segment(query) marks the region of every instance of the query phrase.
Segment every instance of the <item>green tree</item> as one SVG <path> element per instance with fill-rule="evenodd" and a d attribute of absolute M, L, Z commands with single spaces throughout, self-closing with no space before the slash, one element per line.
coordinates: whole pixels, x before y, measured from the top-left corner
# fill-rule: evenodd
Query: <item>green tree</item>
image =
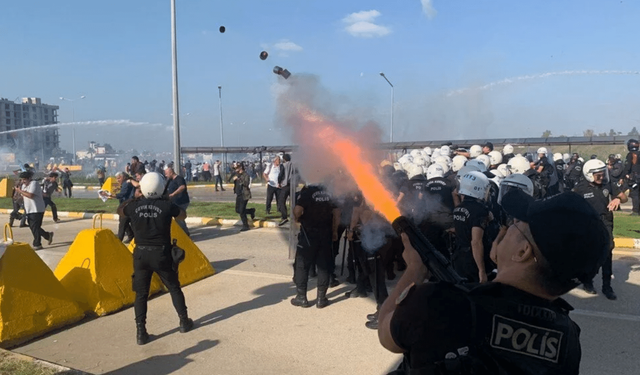
<path fill-rule="evenodd" d="M 593 129 L 588 129 L 584 131 L 583 132 L 584 137 L 593 137 L 595 133 Z"/>
<path fill-rule="evenodd" d="M 610 129 L 609 134 L 609 136 L 616 136 L 617 134 L 617 133 L 614 129 Z"/>
<path fill-rule="evenodd" d="M 547 138 L 551 137 L 552 133 L 550 130 L 545 130 L 542 135 L 542 138 Z"/>
<path fill-rule="evenodd" d="M 631 131 L 627 134 L 631 136 L 636 136 L 640 135 L 640 134 L 636 128 L 637 127 L 633 127 Z"/>

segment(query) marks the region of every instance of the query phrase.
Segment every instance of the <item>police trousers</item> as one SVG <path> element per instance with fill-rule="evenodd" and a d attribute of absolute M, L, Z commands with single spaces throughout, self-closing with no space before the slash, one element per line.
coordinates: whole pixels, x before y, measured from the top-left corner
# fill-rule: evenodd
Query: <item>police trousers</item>
<path fill-rule="evenodd" d="M 332 239 L 331 231 L 320 231 L 306 230 L 302 227 L 298 237 L 298 242 L 295 260 L 294 281 L 297 288 L 307 290 L 307 286 L 310 268 L 313 264 L 317 265 L 318 279 L 317 277 L 318 290 L 327 290 L 329 283 L 329 277 L 333 260 Z"/>
<path fill-rule="evenodd" d="M 451 260 L 452 265 L 456 272 L 461 276 L 467 279 L 467 282 L 479 282 L 479 271 L 473 255 L 471 247 L 456 247 L 452 255 Z"/>
<path fill-rule="evenodd" d="M 187 316 L 187 310 L 184 295 L 181 289 L 177 271 L 173 270 L 173 260 L 171 254 L 171 245 L 167 246 L 136 246 L 133 253 L 134 263 L 134 272 L 132 276 L 132 284 L 133 290 L 136 294 L 134 305 L 135 319 L 137 323 L 146 323 L 147 308 L 151 279 L 154 272 L 158 275 L 163 283 L 169 291 L 175 309 L 179 316 Z"/>

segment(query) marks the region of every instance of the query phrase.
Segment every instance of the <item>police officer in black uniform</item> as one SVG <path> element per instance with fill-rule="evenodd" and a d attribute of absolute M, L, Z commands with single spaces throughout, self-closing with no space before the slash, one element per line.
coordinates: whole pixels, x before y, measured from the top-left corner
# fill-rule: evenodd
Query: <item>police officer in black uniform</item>
<path fill-rule="evenodd" d="M 300 223 L 300 229 L 295 260 L 294 279 L 297 291 L 296 297 L 291 300 L 292 305 L 302 307 L 311 307 L 306 295 L 309 272 L 312 264 L 317 265 L 317 295 L 316 308 L 323 308 L 330 304 L 326 296 L 333 257 L 333 249 L 332 242 L 337 240 L 337 229 L 340 217 L 340 212 L 332 202 L 332 198 L 324 186 L 311 184 L 304 187 L 301 191 L 293 211 L 296 222 Z"/>
<path fill-rule="evenodd" d="M 614 247 L 613 236 L 613 211 L 617 210 L 621 203 L 627 202 L 627 197 L 620 189 L 617 184 L 613 183 L 608 176 L 607 167 L 604 162 L 596 159 L 591 159 L 584 164 L 583 168 L 583 172 L 585 179 L 578 184 L 573 190 L 582 196 L 595 210 L 600 216 L 610 235 L 611 239 L 608 249 L 606 260 L 602 266 L 602 276 L 603 282 L 602 291 L 606 298 L 613 300 L 618 299 L 611 286 L 612 266 L 612 251 Z M 597 294 L 591 279 L 584 281 L 584 290 L 590 294 Z"/>
<path fill-rule="evenodd" d="M 623 174 L 626 178 L 627 184 L 629 188 L 629 196 L 632 201 L 632 211 L 631 215 L 634 216 L 640 215 L 640 152 L 639 150 L 640 144 L 639 140 L 631 139 L 627 142 L 628 153 L 625 159 L 624 172 Z"/>
<path fill-rule="evenodd" d="M 485 175 L 477 171 L 465 173 L 461 178 L 458 193 L 463 197 L 461 203 L 453 210 L 453 219 L 456 237 L 454 249 L 451 258 L 454 269 L 463 277 L 470 281 L 483 283 L 488 281 L 487 271 L 493 270 L 488 261 L 488 250 L 483 242 L 484 233 L 490 218 L 490 213 L 485 204 L 485 200 L 489 187 L 489 181 Z"/>
<path fill-rule="evenodd" d="M 475 286 L 468 284 L 457 286 L 445 282 L 423 283 L 430 274 L 406 235 L 402 234 L 408 268 L 379 312 L 380 326 L 378 332 L 380 343 L 391 352 L 404 353 L 404 362 L 394 374 L 556 374 L 571 375 L 579 373 L 581 350 L 579 338 L 580 329 L 568 315 L 572 307 L 560 297 L 596 273 L 605 256 L 606 248 L 610 238 L 599 216 L 585 200 L 575 193 L 566 192 L 541 201 L 535 201 L 520 189 L 505 194 L 502 203 L 508 213 L 517 219 L 496 242 L 491 253 L 498 266 L 498 274 L 493 282 Z"/>
<path fill-rule="evenodd" d="M 137 342 L 139 346 L 148 343 L 149 337 L 146 328 L 147 303 L 152 275 L 155 271 L 169 291 L 175 309 L 179 317 L 179 330 L 183 333 L 188 332 L 193 326 L 193 322 L 188 316 L 184 296 L 180 286 L 177 269 L 172 258 L 171 227 L 171 219 L 182 220 L 186 219 L 186 212 L 170 201 L 162 196 L 164 189 L 164 179 L 160 174 L 154 172 L 145 174 L 140 183 L 140 189 L 143 197 L 133 200 L 119 208 L 119 214 L 130 217 L 136 243 L 133 255 L 134 260 L 133 289 L 137 295 L 134 304 L 135 317 L 137 328 Z"/>
<path fill-rule="evenodd" d="M 576 184 L 582 180 L 582 167 L 583 163 L 579 159 L 579 153 L 573 153 L 571 158 L 567 166 L 565 173 L 565 185 L 567 189 L 572 189 Z"/>
<path fill-rule="evenodd" d="M 456 205 L 460 204 L 460 199 L 455 192 L 456 186 L 452 181 L 444 177 L 444 169 L 438 164 L 431 164 L 427 170 L 427 180 L 425 186 L 425 194 L 426 204 L 428 213 L 423 225 L 420 229 L 430 242 L 447 258 L 451 257 L 450 248 L 454 245 L 451 243 L 452 238 L 449 234 L 454 226 L 453 221 L 453 211 Z"/>

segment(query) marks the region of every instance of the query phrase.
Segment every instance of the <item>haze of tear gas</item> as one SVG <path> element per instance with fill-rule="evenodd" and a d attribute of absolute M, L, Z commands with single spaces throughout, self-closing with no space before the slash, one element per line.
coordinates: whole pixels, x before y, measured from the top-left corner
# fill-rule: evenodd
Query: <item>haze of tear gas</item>
<path fill-rule="evenodd" d="M 340 171 L 348 173 L 358 186 L 367 201 L 378 211 L 391 221 L 400 215 L 391 194 L 384 188 L 374 167 L 383 159 L 384 153 L 374 147 L 380 142 L 382 133 L 379 126 L 368 119 L 342 118 L 335 112 L 332 95 L 320 85 L 318 77 L 310 75 L 295 75 L 286 80 L 280 80 L 282 86 L 277 99 L 277 113 L 279 120 L 291 127 L 293 134 L 293 139 L 299 150 L 296 154 L 298 168 L 303 178 L 310 183 L 324 183 L 334 195 L 344 193 L 336 190 L 337 184 L 333 184 L 331 180 L 336 176 L 341 176 Z"/>

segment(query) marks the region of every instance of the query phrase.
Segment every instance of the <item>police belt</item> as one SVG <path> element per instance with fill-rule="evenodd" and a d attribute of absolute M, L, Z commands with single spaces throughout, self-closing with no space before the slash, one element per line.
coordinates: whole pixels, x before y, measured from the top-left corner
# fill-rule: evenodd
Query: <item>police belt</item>
<path fill-rule="evenodd" d="M 138 245 L 136 245 L 135 249 L 141 250 L 144 251 L 162 251 L 166 249 L 171 247 L 171 245 L 159 246 Z"/>

